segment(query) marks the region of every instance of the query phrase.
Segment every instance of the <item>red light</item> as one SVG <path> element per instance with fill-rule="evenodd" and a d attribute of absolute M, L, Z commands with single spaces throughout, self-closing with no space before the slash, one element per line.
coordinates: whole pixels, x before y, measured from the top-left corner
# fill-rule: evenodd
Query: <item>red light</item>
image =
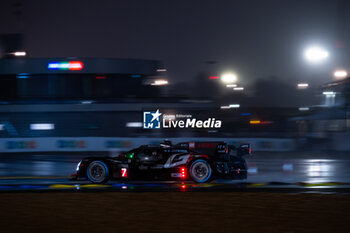
<path fill-rule="evenodd" d="M 210 76 L 209 79 L 219 79 L 219 77 L 217 76 Z"/>
<path fill-rule="evenodd" d="M 186 178 L 186 169 L 185 168 L 181 168 L 181 178 Z"/>
<path fill-rule="evenodd" d="M 104 76 L 96 76 L 96 79 L 103 80 L 101 79 L 106 79 L 106 77 Z"/>
<path fill-rule="evenodd" d="M 123 177 L 127 177 L 127 168 L 121 168 L 121 176 Z"/>
<path fill-rule="evenodd" d="M 187 187 L 185 185 L 181 185 L 181 188 L 184 189 Z"/>
<path fill-rule="evenodd" d="M 72 61 L 70 62 L 69 63 L 69 70 L 82 70 L 83 68 L 83 63 L 79 61 Z"/>

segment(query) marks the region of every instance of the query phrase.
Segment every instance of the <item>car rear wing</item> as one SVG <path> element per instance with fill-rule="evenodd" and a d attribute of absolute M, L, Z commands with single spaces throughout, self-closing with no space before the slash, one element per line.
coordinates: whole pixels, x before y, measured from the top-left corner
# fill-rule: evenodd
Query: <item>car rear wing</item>
<path fill-rule="evenodd" d="M 174 146 L 176 148 L 184 148 L 192 150 L 201 153 L 217 156 L 230 153 L 230 151 L 235 150 L 237 151 L 237 156 L 242 156 L 247 155 L 251 153 L 251 149 L 250 144 L 242 144 L 238 147 L 232 146 L 234 145 L 229 145 L 226 143 L 222 141 L 202 141 L 198 142 L 187 142 L 179 143 Z"/>
<path fill-rule="evenodd" d="M 216 150 L 215 154 L 217 155 L 228 154 L 233 150 L 237 151 L 237 156 L 241 157 L 242 156 L 251 154 L 251 149 L 250 144 L 242 144 L 238 147 L 231 145 L 229 145 L 225 143 L 220 143 L 222 144 L 218 144 Z"/>
<path fill-rule="evenodd" d="M 221 141 L 200 141 L 198 142 L 185 142 L 179 143 L 175 145 L 175 148 L 184 148 L 189 149 L 196 152 L 205 154 L 209 155 L 213 155 L 216 154 L 217 146 L 223 144 L 227 144 Z"/>

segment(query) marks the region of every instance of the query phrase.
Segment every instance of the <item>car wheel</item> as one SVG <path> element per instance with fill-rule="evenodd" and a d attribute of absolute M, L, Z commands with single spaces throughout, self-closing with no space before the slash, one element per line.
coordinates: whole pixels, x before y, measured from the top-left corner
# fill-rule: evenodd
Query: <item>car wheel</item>
<path fill-rule="evenodd" d="M 195 160 L 191 165 L 189 170 L 191 178 L 196 182 L 198 183 L 202 183 L 206 182 L 210 179 L 212 174 L 212 170 L 210 165 L 206 160 L 198 159 L 199 160 Z"/>
<path fill-rule="evenodd" d="M 94 161 L 90 163 L 87 169 L 87 175 L 89 180 L 94 183 L 102 183 L 107 181 L 109 177 L 109 170 L 107 166 L 104 162 L 100 161 Z"/>

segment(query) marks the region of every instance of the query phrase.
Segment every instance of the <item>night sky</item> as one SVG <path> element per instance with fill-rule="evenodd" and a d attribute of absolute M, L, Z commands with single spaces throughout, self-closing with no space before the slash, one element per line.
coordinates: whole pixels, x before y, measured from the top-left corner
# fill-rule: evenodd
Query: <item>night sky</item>
<path fill-rule="evenodd" d="M 224 71 L 236 71 L 242 84 L 247 84 L 258 78 L 276 76 L 293 82 L 300 81 L 309 81 L 315 83 L 330 81 L 335 65 L 335 42 L 337 38 L 337 2 L 333 0 L 260 0 L 250 1 L 218 0 L 214 1 L 192 0 L 176 0 L 73 1 L 24 1 L 20 9 L 24 12 L 19 21 L 12 13 L 15 9 L 11 4 L 16 1 L 2 0 L 0 4 L 0 33 L 12 33 L 23 32 L 25 36 L 25 47 L 29 57 L 105 57 L 159 59 L 165 61 L 170 81 L 194 80 L 194 76 L 203 71 L 210 72 L 210 75 L 218 75 Z M 303 49 L 314 43 L 325 47 L 330 53 L 329 59 L 320 65 L 309 65 L 303 58 Z M 216 61 L 216 64 L 209 64 L 205 61 Z"/>

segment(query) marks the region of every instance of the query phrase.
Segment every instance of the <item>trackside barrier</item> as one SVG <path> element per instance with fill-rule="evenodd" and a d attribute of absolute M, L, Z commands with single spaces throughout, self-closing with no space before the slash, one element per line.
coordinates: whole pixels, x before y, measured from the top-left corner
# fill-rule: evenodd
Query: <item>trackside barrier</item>
<path fill-rule="evenodd" d="M 0 152 L 70 152 L 99 151 L 106 151 L 118 153 L 119 151 L 126 150 L 145 144 L 152 144 L 157 145 L 165 139 L 163 138 L 133 138 L 111 137 L 49 137 L 44 138 L 0 138 Z M 230 144 L 237 145 L 235 146 L 245 143 L 250 143 L 253 151 L 274 151 L 278 152 L 289 151 L 294 151 L 296 148 L 296 143 L 295 139 L 267 138 L 166 138 L 175 143 L 181 142 L 204 141 L 224 141 Z"/>

